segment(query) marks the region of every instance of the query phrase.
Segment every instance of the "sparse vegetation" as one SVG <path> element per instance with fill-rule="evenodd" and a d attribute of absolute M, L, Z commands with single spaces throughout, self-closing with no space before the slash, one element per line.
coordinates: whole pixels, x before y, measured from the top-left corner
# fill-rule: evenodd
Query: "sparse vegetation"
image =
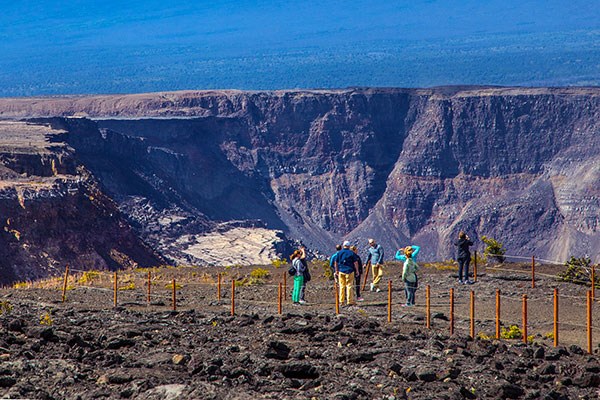
<path fill-rule="evenodd" d="M 318 268 L 315 269 L 323 271 L 322 272 L 322 276 L 328 280 L 332 280 L 334 279 L 334 275 L 329 265 L 329 260 L 316 260 L 312 263 Z"/>
<path fill-rule="evenodd" d="M 516 325 L 511 325 L 507 328 L 502 326 L 500 336 L 503 339 L 513 340 L 514 339 L 522 339 L 523 337 L 523 332 L 521 328 L 520 328 Z M 529 342 L 533 342 L 534 336 L 530 334 L 527 338 L 528 343 Z"/>
<path fill-rule="evenodd" d="M 505 257 L 504 255 L 506 252 L 502 243 L 493 238 L 485 236 L 482 236 L 481 239 L 486 245 L 486 247 L 484 251 L 484 255 L 487 260 L 487 257 L 491 257 L 501 263 L 505 262 Z"/>
<path fill-rule="evenodd" d="M 42 325 L 46 325 L 49 326 L 53 325 L 54 322 L 52 318 L 48 312 L 45 313 L 45 314 L 40 317 L 40 322 L 38 322 Z"/>
<path fill-rule="evenodd" d="M 250 272 L 249 276 L 235 281 L 236 287 L 243 286 L 249 286 L 253 285 L 264 284 L 266 279 L 270 277 L 270 273 L 268 270 L 261 268 L 255 268 Z"/>
<path fill-rule="evenodd" d="M 137 287 L 136 286 L 134 282 L 130 282 L 118 288 L 118 290 L 133 290 Z"/>
<path fill-rule="evenodd" d="M 12 304 L 8 301 L 0 301 L 0 315 L 6 314 L 7 315 L 11 313 L 13 309 L 13 308 Z"/>
<path fill-rule="evenodd" d="M 282 259 L 273 259 L 271 262 L 272 266 L 277 269 L 286 264 L 287 264 L 287 260 L 284 258 Z"/>
<path fill-rule="evenodd" d="M 167 289 L 173 290 L 173 282 L 171 282 L 165 285 L 166 290 Z M 175 282 L 175 289 L 178 290 L 182 289 L 183 285 L 177 282 Z"/>
<path fill-rule="evenodd" d="M 91 270 L 83 273 L 79 279 L 78 278 L 78 283 L 83 285 L 87 285 L 92 283 L 95 280 L 100 277 L 100 271 Z"/>
<path fill-rule="evenodd" d="M 577 258 L 572 256 L 565 264 L 566 270 L 557 274 L 558 278 L 563 281 L 581 284 L 590 284 L 591 280 L 591 258 L 583 257 Z M 594 285 L 599 288 L 600 279 L 597 272 L 594 281 L 595 279 Z"/>

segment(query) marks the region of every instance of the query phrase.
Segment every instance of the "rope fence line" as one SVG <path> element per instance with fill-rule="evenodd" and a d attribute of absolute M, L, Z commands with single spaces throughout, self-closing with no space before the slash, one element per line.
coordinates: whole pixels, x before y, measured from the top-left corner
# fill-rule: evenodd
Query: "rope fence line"
<path fill-rule="evenodd" d="M 84 289 L 113 294 L 114 306 L 117 307 L 120 293 L 125 297 L 124 291 L 140 296 L 139 291 L 132 291 L 137 287 L 135 283 L 140 280 L 144 282 L 147 274 L 147 302 L 150 307 L 152 298 L 168 302 L 169 298 L 162 290 L 155 290 L 151 293 L 152 286 L 164 285 L 164 290 L 172 292 L 170 298 L 173 311 L 177 310 L 177 293 L 183 291 L 185 287 L 217 287 L 217 300 L 221 304 L 221 282 L 223 274 L 219 273 L 215 283 L 211 274 L 205 272 L 200 278 L 206 282 L 187 282 L 183 285 L 177 284 L 175 278 L 167 279 L 169 270 L 163 270 L 152 277 L 152 273 L 157 269 L 146 269 L 139 271 L 127 271 L 121 282 L 131 284 L 131 287 L 119 287 L 118 271 L 89 271 L 70 268 L 67 264 L 62 281 L 62 303 L 66 302 L 66 290 Z M 448 298 L 450 302 L 450 331 L 453 335 L 455 321 L 461 323 L 470 322 L 470 335 L 475 336 L 475 292 L 457 291 L 453 288 L 448 292 L 439 292 L 434 295 L 440 300 Z M 246 293 L 237 294 L 238 305 L 251 304 L 278 307 L 278 314 L 282 313 L 282 301 L 284 297 L 288 300 L 286 276 L 288 272 L 283 272 L 283 281 L 276 285 L 261 283 L 260 287 L 272 290 L 279 300 L 275 302 L 245 298 Z M 527 294 L 523 294 L 521 301 L 513 295 L 504 295 L 500 298 L 513 304 L 522 302 L 522 319 L 523 341 L 527 340 L 528 303 L 541 302 L 547 303 L 551 299 L 557 302 L 556 288 L 554 296 L 532 293 L 533 297 L 529 298 Z M 568 321 L 561 321 L 560 325 L 587 329 L 588 339 L 588 350 L 591 354 L 591 335 L 594 328 L 599 328 L 593 324 L 592 309 L 594 291 L 592 286 L 592 290 L 588 290 L 586 294 L 587 309 L 585 325 Z M 360 303 L 362 307 L 383 306 L 387 305 L 387 320 L 391 324 L 393 309 L 401 305 L 392 301 L 392 291 L 402 291 L 401 287 L 393 289 L 391 279 L 387 289 L 388 301 Z M 310 292 L 329 291 L 335 287 L 335 312 L 339 314 L 338 285 L 327 284 L 309 285 Z M 245 286 L 237 283 L 242 282 L 236 274 L 231 279 L 230 301 L 231 315 L 235 315 L 236 297 L 236 288 Z M 432 308 L 443 308 L 449 305 L 440 302 L 430 305 L 431 291 L 427 284 L 426 315 L 426 326 L 431 327 L 430 313 Z M 92 280 L 97 277 L 112 284 L 112 289 L 82 284 L 82 280 L 87 277 Z M 558 345 L 558 313 L 556 308 L 553 322 L 534 321 L 535 327 L 555 325 L 555 346 Z M 494 267 L 486 267 L 493 271 L 502 271 L 514 273 L 528 273 L 522 270 Z M 496 323 L 498 328 L 499 321 L 500 303 L 499 291 L 496 291 Z M 531 257 L 531 266 L 532 288 L 535 288 L 535 257 Z M 310 302 L 310 306 L 334 307 L 331 302 Z M 481 295 L 476 298 L 480 302 L 492 299 L 492 295 Z M 468 303 L 470 308 L 468 314 L 462 312 L 463 306 L 467 304 L 467 295 L 471 295 Z M 562 299 L 583 299 L 584 296 L 562 295 Z M 539 276 L 557 279 L 555 275 L 538 273 Z M 508 255 L 507 257 L 530 259 L 526 257 Z M 57 275 L 56 280 L 59 286 L 61 277 Z M 476 321 L 491 322 L 491 318 Z M 594 269 L 592 265 L 591 272 L 594 279 Z M 68 286 L 70 278 L 74 286 Z M 70 274 L 68 272 L 76 272 L 82 275 Z M 554 262 L 550 260 L 541 260 L 536 261 Z M 415 309 L 423 310 L 421 305 Z M 28 287 L 34 287 L 32 282 Z"/>

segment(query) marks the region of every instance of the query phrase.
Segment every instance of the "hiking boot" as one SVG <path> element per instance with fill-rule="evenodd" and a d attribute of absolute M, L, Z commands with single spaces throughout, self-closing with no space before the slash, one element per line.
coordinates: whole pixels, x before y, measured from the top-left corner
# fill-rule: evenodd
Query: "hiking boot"
<path fill-rule="evenodd" d="M 375 286 L 372 282 L 370 285 L 370 291 L 373 292 L 374 290 Z"/>
<path fill-rule="evenodd" d="M 381 292 L 381 290 L 378 286 L 375 290 L 376 293 L 377 291 L 377 293 Z"/>
<path fill-rule="evenodd" d="M 355 300 L 358 302 L 363 302 L 364 300 L 364 298 L 360 297 L 359 297 Z"/>
<path fill-rule="evenodd" d="M 308 303 L 304 300 L 299 300 L 299 304 L 306 304 Z"/>

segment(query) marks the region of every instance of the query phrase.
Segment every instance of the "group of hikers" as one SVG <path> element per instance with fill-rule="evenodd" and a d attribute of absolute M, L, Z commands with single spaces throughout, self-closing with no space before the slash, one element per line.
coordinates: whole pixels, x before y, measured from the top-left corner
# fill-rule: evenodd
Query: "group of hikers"
<path fill-rule="evenodd" d="M 342 245 L 336 245 L 336 252 L 329 258 L 329 266 L 339 289 L 338 295 L 340 305 L 352 306 L 364 300 L 361 294 L 361 278 L 364 272 L 364 266 L 356 245 L 352 245 L 349 241 L 344 241 Z M 402 277 L 406 299 L 404 307 L 411 307 L 415 305 L 415 294 L 419 283 L 417 258 L 420 251 L 420 246 L 410 245 L 397 250 L 394 259 L 403 262 Z M 292 292 L 292 300 L 294 304 L 306 304 L 305 293 L 306 284 L 311 278 L 306 259 L 305 247 L 301 247 L 290 256 L 292 266 L 289 271 L 294 277 L 294 284 Z M 384 273 L 384 248 L 372 238 L 368 240 L 368 247 L 365 266 L 371 265 L 372 273 L 372 280 L 370 284 L 370 292 L 381 292 L 379 285 Z M 470 284 L 474 283 L 469 279 L 469 267 L 471 256 L 469 247 L 474 244 L 462 230 L 454 244 L 457 248 L 457 260 L 459 265 L 458 278 L 458 284 Z"/>

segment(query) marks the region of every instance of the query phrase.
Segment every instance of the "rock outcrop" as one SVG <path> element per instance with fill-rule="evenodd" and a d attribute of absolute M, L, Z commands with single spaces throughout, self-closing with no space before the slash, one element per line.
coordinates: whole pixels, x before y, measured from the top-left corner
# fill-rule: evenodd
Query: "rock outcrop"
<path fill-rule="evenodd" d="M 131 229 L 113 201 L 102 192 L 98 183 L 85 167 L 76 160 L 73 149 L 61 141 L 53 143 L 48 139 L 62 132 L 42 125 L 2 121 L 0 125 L 0 220 L 2 227 L 0 234 L 0 283 L 4 284 L 20 280 L 38 279 L 63 272 L 66 263 L 74 269 L 113 269 L 156 264 L 161 262 L 160 256 L 144 244 Z"/>
<path fill-rule="evenodd" d="M 368 236 L 377 238 L 390 251 L 408 243 L 421 244 L 423 260 L 454 257 L 453 240 L 462 228 L 476 240 L 483 234 L 499 239 L 511 254 L 540 256 L 560 260 L 572 255 L 599 256 L 600 190 L 597 185 L 600 175 L 600 88 L 500 88 L 461 87 L 429 89 L 365 89 L 259 92 L 220 91 L 32 99 L 0 99 L 0 118 L 61 117 L 50 122 L 66 132 L 58 137 L 74 149 L 79 160 L 96 176 L 142 238 L 166 256 L 181 262 L 200 262 L 193 235 L 209 234 L 225 221 L 236 221 L 245 227 L 265 228 L 302 242 L 314 250 L 327 252 L 344 237 L 364 244 Z"/>

